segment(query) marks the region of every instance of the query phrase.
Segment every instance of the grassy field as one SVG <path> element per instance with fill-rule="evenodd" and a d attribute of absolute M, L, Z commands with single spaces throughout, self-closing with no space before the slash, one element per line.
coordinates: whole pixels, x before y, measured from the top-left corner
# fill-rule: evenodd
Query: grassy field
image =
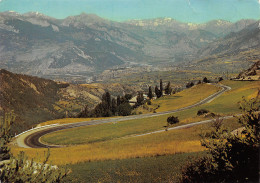
<path fill-rule="evenodd" d="M 72 171 L 64 181 L 67 182 L 111 182 L 132 182 L 130 183 L 139 182 L 174 182 L 178 180 L 179 175 L 181 172 L 181 168 L 185 162 L 193 158 L 199 157 L 205 155 L 205 152 L 199 152 L 197 153 L 182 153 L 174 155 L 159 156 L 142 158 L 137 158 L 118 160 L 112 160 L 92 162 L 88 162 L 80 163 L 68 166 Z"/>
<path fill-rule="evenodd" d="M 196 85 L 193 87 L 189 89 L 183 90 L 183 91 L 170 96 L 163 97 L 151 102 L 157 106 L 159 105 L 160 106 L 156 111 L 156 112 L 160 112 L 172 110 L 180 108 L 191 105 L 200 101 L 201 100 L 205 99 L 206 97 L 211 95 L 211 94 L 215 93 L 221 89 L 212 85 L 204 84 L 199 84 L 201 85 Z"/>
<path fill-rule="evenodd" d="M 165 115 L 157 117 L 114 123 L 79 128 L 57 132 L 44 136 L 42 140 L 48 141 L 49 143 L 70 144 L 80 144 L 61 148 L 57 148 L 51 149 L 51 155 L 50 159 L 53 164 L 62 165 L 71 164 L 67 166 L 73 171 L 66 179 L 66 182 L 172 182 L 176 181 L 180 172 L 182 165 L 189 159 L 189 156 L 199 154 L 199 156 L 204 155 L 205 148 L 201 146 L 199 134 L 204 133 L 213 129 L 211 124 L 200 125 L 189 128 L 175 130 L 155 134 L 136 137 L 129 137 L 129 135 L 147 132 L 163 128 L 169 115 Z M 223 81 L 223 84 L 231 86 L 233 89 L 225 93 L 210 103 L 174 114 L 180 118 L 180 124 L 188 123 L 205 119 L 204 117 L 198 117 L 196 113 L 201 108 L 208 109 L 212 112 L 224 115 L 239 113 L 239 103 L 244 95 L 246 98 L 255 97 L 260 86 L 260 82 L 230 81 Z M 30 157 L 43 157 L 43 154 L 46 149 L 26 149 L 13 146 L 11 149 L 15 155 L 20 151 L 24 151 Z M 224 125 L 231 130 L 241 127 L 236 118 L 232 118 L 224 121 Z M 73 119 L 67 119 L 67 122 L 72 122 Z M 162 103 L 162 107 L 164 99 L 160 99 Z M 92 119 L 83 119 L 87 121 Z"/>
<path fill-rule="evenodd" d="M 73 129 L 69 129 L 49 134 L 41 138 L 41 140 L 47 143 L 54 144 L 60 144 L 64 145 L 77 144 L 91 143 L 105 141 L 127 136 L 135 134 L 139 134 L 157 130 L 162 129 L 166 124 L 167 117 L 171 114 L 166 115 L 150 118 L 139 119 L 126 121 L 115 123 L 111 123 L 99 125 L 83 127 Z M 233 89 L 219 97 L 215 100 L 210 103 L 187 110 L 175 113 L 174 115 L 179 117 L 180 121 L 177 125 L 189 123 L 208 119 L 209 118 L 201 117 L 197 116 L 197 111 L 202 108 L 208 109 L 212 112 L 223 115 L 228 115 L 240 112 L 238 102 L 242 100 L 242 96 L 247 96 L 256 95 L 258 85 L 260 82 L 248 82 L 226 81 L 222 84 L 230 85 Z M 167 110 L 166 106 L 170 106 L 169 104 L 175 103 L 174 108 L 176 107 L 179 102 L 181 107 L 184 104 L 180 102 L 179 98 L 174 99 L 174 96 L 167 96 L 157 101 L 153 102 L 160 103 L 163 109 Z M 202 91 L 201 88 L 209 90 L 208 85 L 200 85 L 191 89 L 181 92 L 177 96 L 183 96 L 183 101 L 188 100 L 186 96 L 188 96 L 195 92 Z M 195 95 L 194 99 L 198 99 L 200 95 Z M 213 92 L 212 86 L 209 87 Z M 210 92 L 205 92 L 208 94 Z M 165 100 L 165 104 L 163 103 Z M 176 99 L 178 102 L 177 104 Z"/>
<path fill-rule="evenodd" d="M 212 102 L 205 105 L 203 107 L 208 109 L 211 111 L 218 113 L 226 114 L 230 114 L 240 112 L 239 107 L 239 103 L 242 99 L 242 97 L 244 97 L 248 99 L 256 96 L 258 91 L 259 88 L 260 90 L 260 81 L 224 81 L 223 84 L 229 86 L 233 89 L 225 93 Z"/>
<path fill-rule="evenodd" d="M 122 122 L 105 124 L 92 126 L 82 127 L 74 129 L 70 129 L 52 133 L 45 136 L 40 139 L 43 141 L 52 144 L 60 144 L 64 145 L 73 144 L 79 144 L 90 143 L 109 140 L 125 136 L 153 131 L 158 129 L 162 129 L 166 124 L 166 120 L 169 115 L 160 116 L 151 118 L 132 120 Z M 161 111 L 165 111 L 172 110 L 190 105 L 195 103 L 218 91 L 220 89 L 214 86 L 205 84 L 202 84 L 183 91 L 177 94 L 170 96 L 166 96 L 152 102 L 162 106 L 157 110 Z M 206 118 L 197 117 L 192 119 L 193 121 L 198 120 L 202 120 Z M 185 119 L 185 115 L 179 117 L 181 120 Z"/>
<path fill-rule="evenodd" d="M 137 157 L 146 157 L 159 155 L 172 154 L 184 152 L 193 152 L 202 151 L 203 149 L 200 145 L 199 136 L 198 134 L 208 129 L 209 126 L 205 125 L 201 125 L 190 128 L 171 131 L 150 135 L 143 136 L 139 137 L 127 138 L 128 135 L 147 132 L 163 128 L 166 123 L 167 115 L 155 117 L 122 122 L 84 127 L 56 132 L 45 136 L 42 140 L 57 144 L 81 144 L 76 146 L 70 146 L 65 148 L 51 149 L 52 153 L 52 157 L 51 158 L 55 164 L 78 163 L 76 162 L 88 161 L 117 159 L 121 159 Z M 176 113 L 174 115 L 178 116 L 181 121 L 180 124 L 189 123 L 195 120 L 200 120 L 205 118 L 196 116 L 198 109 L 203 108 L 210 109 L 212 112 L 226 114 L 231 114 L 239 111 L 237 102 L 240 101 L 242 96 L 251 96 L 255 95 L 259 86 L 260 82 L 242 82 L 226 81 L 222 84 L 230 85 L 233 89 L 219 97 L 210 103 L 199 107 Z M 16 147 L 12 147 L 12 151 L 16 154 L 17 152 L 22 150 L 27 152 L 31 157 L 36 156 L 37 153 L 43 153 L 44 149 L 25 149 Z M 234 121 L 230 123 L 232 128 L 238 127 Z"/>
<path fill-rule="evenodd" d="M 53 163 L 58 165 L 63 164 L 67 164 L 71 163 L 74 164 L 80 162 L 88 161 L 111 160 L 120 159 L 149 157 L 161 155 L 165 155 L 188 152 L 197 152 L 205 150 L 200 144 L 200 138 L 199 134 L 206 131 L 210 130 L 211 124 L 206 124 L 200 125 L 194 127 L 170 131 L 149 135 L 137 137 L 126 138 L 122 138 L 93 143 L 67 147 L 61 148 L 55 148 L 51 149 L 51 159 Z M 35 149 L 31 148 L 27 149 L 23 148 L 13 147 L 11 151 L 15 154 L 22 150 L 26 152 L 30 157 L 41 156 L 46 149 Z M 234 119 L 224 123 L 230 128 L 235 129 L 241 126 Z"/>
<path fill-rule="evenodd" d="M 222 89 L 213 85 L 203 84 L 199 84 L 201 85 L 196 85 L 193 87 L 182 91 L 173 95 L 167 96 L 162 97 L 155 100 L 152 100 L 152 104 L 150 105 L 145 104 L 144 106 L 140 106 L 139 108 L 135 109 L 135 113 L 137 114 L 144 113 L 142 114 L 149 113 L 153 113 L 154 111 L 159 112 L 167 111 L 176 109 L 191 105 L 196 103 L 200 101 L 201 100 L 206 98 L 212 94 L 217 92 L 218 91 Z"/>

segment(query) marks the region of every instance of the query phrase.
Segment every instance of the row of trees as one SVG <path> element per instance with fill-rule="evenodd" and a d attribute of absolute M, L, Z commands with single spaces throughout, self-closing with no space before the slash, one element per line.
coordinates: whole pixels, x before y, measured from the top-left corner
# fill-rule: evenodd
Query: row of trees
<path fill-rule="evenodd" d="M 197 83 L 197 84 L 206 83 L 210 83 L 211 81 L 206 78 L 208 77 L 204 77 L 202 81 L 200 79 Z M 186 85 L 186 88 L 190 88 L 195 85 L 195 83 L 191 81 L 192 82 L 188 82 Z M 223 79 L 222 78 L 222 80 L 223 80 Z"/>
<path fill-rule="evenodd" d="M 160 79 L 160 88 L 158 88 L 157 84 L 155 87 L 155 92 L 154 92 L 157 98 L 159 98 L 163 96 L 163 90 L 165 94 L 168 95 L 172 93 L 172 90 L 170 82 L 168 82 L 164 90 L 163 85 L 162 79 Z M 154 97 L 152 90 L 152 88 L 153 87 L 149 86 L 148 93 L 148 98 L 151 99 Z"/>
<path fill-rule="evenodd" d="M 120 97 L 121 96 L 117 96 L 117 98 L 112 98 L 110 93 L 109 92 L 105 92 L 107 93 L 103 94 L 101 101 L 94 109 L 89 111 L 87 106 L 76 116 L 79 117 L 103 117 L 118 116 L 118 115 L 122 116 L 126 116 L 131 114 L 132 110 L 132 108 L 130 104 L 129 105 L 129 101 L 132 97 L 132 95 L 130 94 L 125 94 L 127 95 Z"/>
<path fill-rule="evenodd" d="M 121 116 L 126 116 L 131 114 L 133 109 L 144 104 L 146 101 L 143 92 L 139 92 L 137 93 L 136 102 L 134 106 L 129 105 L 129 101 L 132 97 L 131 93 L 124 96 L 117 96 L 117 98 L 112 98 L 110 93 L 106 92 L 102 97 L 101 101 L 93 110 L 89 110 L 87 104 L 84 108 L 76 117 L 81 117 L 79 118 L 88 117 L 100 117 Z M 159 86 L 155 86 L 155 94 L 157 98 L 159 98 L 163 96 L 163 91 L 168 95 L 172 93 L 172 89 L 169 81 L 164 90 L 162 79 L 160 81 L 160 88 L 157 87 Z M 152 92 L 152 88 L 150 85 L 148 93 L 148 98 L 151 99 L 154 97 L 153 90 Z"/>
<path fill-rule="evenodd" d="M 206 78 L 208 77 L 204 77 L 203 80 L 199 80 L 196 84 L 208 83 L 212 82 L 208 79 Z M 188 82 L 186 85 L 186 88 L 189 88 L 195 85 L 195 83 L 191 81 L 192 82 Z M 219 82 L 223 80 L 223 77 L 219 77 L 218 80 Z"/>

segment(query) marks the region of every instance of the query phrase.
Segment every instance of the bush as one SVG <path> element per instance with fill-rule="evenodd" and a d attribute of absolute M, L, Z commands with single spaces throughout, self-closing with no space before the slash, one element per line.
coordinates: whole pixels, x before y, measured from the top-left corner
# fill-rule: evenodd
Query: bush
<path fill-rule="evenodd" d="M 200 116 L 204 114 L 209 113 L 209 110 L 204 109 L 200 109 L 199 111 L 198 109 L 197 115 Z"/>
<path fill-rule="evenodd" d="M 210 81 L 206 78 L 208 77 L 204 77 L 203 80 L 204 83 L 209 83 Z"/>
<path fill-rule="evenodd" d="M 3 117 L 0 118 L 0 125 L 1 129 L 0 134 L 0 161 L 2 161 L 0 168 L 0 182 L 40 182 L 61 182 L 62 180 L 68 173 L 67 169 L 59 168 L 56 166 L 52 166 L 47 163 L 50 156 L 50 152 L 49 149 L 43 162 L 41 163 L 35 162 L 32 158 L 30 161 L 22 150 L 18 155 L 18 157 L 14 157 L 10 152 L 8 147 L 8 143 L 9 143 L 11 139 L 10 130 L 15 119 L 13 112 L 5 113 Z"/>
<path fill-rule="evenodd" d="M 214 131 L 208 134 L 203 136 L 202 142 L 202 146 L 205 146 L 208 150 L 209 156 L 197 160 L 188 164 L 182 171 L 182 182 L 259 182 L 259 165 L 260 129 L 260 113 L 258 112 L 260 108 L 260 98 L 256 98 L 249 101 L 244 100 L 241 104 L 241 108 L 243 111 L 243 115 L 237 120 L 243 127 L 242 133 L 231 133 L 226 129 L 222 128 L 220 120 L 216 120 L 214 124 Z"/>
<path fill-rule="evenodd" d="M 171 125 L 178 123 L 179 121 L 178 117 L 172 116 L 171 116 L 167 118 L 167 122 L 170 126 Z"/>
<path fill-rule="evenodd" d="M 221 77 L 219 77 L 219 82 L 223 80 L 223 78 Z"/>
<path fill-rule="evenodd" d="M 151 105 L 151 100 L 147 100 L 147 105 Z"/>
<path fill-rule="evenodd" d="M 118 114 L 121 116 L 127 116 L 131 114 L 132 110 L 132 108 L 129 103 L 124 103 L 118 106 Z"/>
<path fill-rule="evenodd" d="M 194 84 L 193 82 L 192 82 L 190 82 L 186 84 L 186 88 L 190 88 L 195 85 Z"/>
<path fill-rule="evenodd" d="M 45 182 L 54 183 L 62 182 L 62 180 L 68 173 L 67 169 L 59 168 L 57 166 L 53 166 L 49 164 L 46 164 L 50 155 L 50 151 L 48 150 L 46 157 L 43 163 L 38 163 L 32 160 L 29 160 L 28 158 L 22 150 L 19 154 L 17 158 L 16 158 L 12 156 L 9 162 L 4 164 L 3 168 L 0 172 L 0 181 L 7 182 L 22 182 Z"/>

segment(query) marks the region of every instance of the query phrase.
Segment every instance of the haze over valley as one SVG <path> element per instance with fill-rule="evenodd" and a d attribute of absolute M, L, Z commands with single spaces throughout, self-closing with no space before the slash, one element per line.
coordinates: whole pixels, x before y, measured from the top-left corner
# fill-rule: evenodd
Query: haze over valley
<path fill-rule="evenodd" d="M 93 14 L 83 14 L 75 16 L 71 16 L 64 19 L 57 19 L 35 12 L 21 14 L 9 11 L 0 13 L 0 29 L 1 33 L 0 46 L 0 67 L 18 73 L 28 74 L 61 81 L 65 81 L 81 83 L 101 82 L 104 80 L 101 75 L 106 75 L 106 73 L 119 68 L 129 74 L 141 72 L 151 72 L 160 70 L 201 70 L 201 67 L 210 72 L 233 72 L 238 72 L 246 66 L 247 67 L 254 61 L 259 58 L 259 41 L 260 37 L 259 20 L 246 19 L 233 23 L 222 20 L 214 20 L 203 24 L 185 23 L 179 22 L 171 18 L 160 18 L 145 20 L 133 20 L 122 22 L 116 22 L 101 18 Z M 118 73 L 116 71 L 113 76 L 107 78 L 117 77 Z"/>

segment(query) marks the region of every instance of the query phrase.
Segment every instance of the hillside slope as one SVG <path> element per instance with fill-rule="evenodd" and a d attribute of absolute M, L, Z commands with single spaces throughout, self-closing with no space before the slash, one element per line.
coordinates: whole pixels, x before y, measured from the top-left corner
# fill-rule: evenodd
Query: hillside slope
<path fill-rule="evenodd" d="M 30 128 L 41 122 L 48 120 L 60 118 L 77 114 L 84 106 L 88 105 L 89 108 L 92 108 L 100 102 L 100 99 L 105 92 L 108 91 L 115 97 L 118 95 L 123 95 L 127 93 L 132 94 L 139 90 L 139 88 L 116 84 L 109 85 L 99 84 L 80 85 L 76 85 L 65 83 L 59 83 L 49 80 L 31 76 L 19 74 L 15 74 L 6 70 L 2 69 L 0 71 L 0 111 L 1 115 L 5 111 L 9 111 L 13 110 L 16 116 L 15 124 L 12 130 L 17 133 Z"/>
<path fill-rule="evenodd" d="M 258 49 L 260 48 L 260 44 L 259 42 L 260 38 L 260 34 L 259 21 L 253 23 L 241 30 L 237 32 L 232 32 L 224 37 L 215 42 L 211 43 L 205 47 L 198 51 L 198 55 L 200 55 L 200 58 L 210 55 L 237 53 L 248 50 L 249 49 Z"/>
<path fill-rule="evenodd" d="M 6 111 L 14 110 L 16 117 L 15 123 L 12 130 L 14 132 L 20 132 L 27 129 L 32 127 L 34 123 L 35 124 L 41 121 L 61 117 L 62 115 L 55 110 L 53 106 L 54 103 L 59 100 L 58 91 L 61 87 L 53 81 L 19 74 L 14 74 L 5 70 L 1 69 L 0 72 L 0 81 L 1 85 L 0 90 L 0 106 L 1 112 Z"/>

